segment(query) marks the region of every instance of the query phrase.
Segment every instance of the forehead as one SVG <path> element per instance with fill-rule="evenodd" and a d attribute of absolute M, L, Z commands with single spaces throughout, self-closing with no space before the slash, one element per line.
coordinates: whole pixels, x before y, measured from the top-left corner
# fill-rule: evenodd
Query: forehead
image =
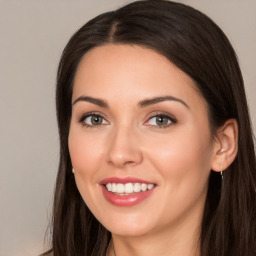
<path fill-rule="evenodd" d="M 164 94 L 169 94 L 173 96 L 177 96 L 188 102 L 192 100 L 197 101 L 199 100 L 204 101 L 196 88 L 195 84 L 191 78 L 178 68 L 164 56 L 153 50 L 139 46 L 131 45 L 118 45 L 109 44 L 96 47 L 86 53 L 78 66 L 74 82 L 73 93 L 73 99 L 83 94 L 98 97 L 103 97 L 112 100 L 116 99 L 129 100 L 138 100 L 142 97 L 162 96 Z"/>

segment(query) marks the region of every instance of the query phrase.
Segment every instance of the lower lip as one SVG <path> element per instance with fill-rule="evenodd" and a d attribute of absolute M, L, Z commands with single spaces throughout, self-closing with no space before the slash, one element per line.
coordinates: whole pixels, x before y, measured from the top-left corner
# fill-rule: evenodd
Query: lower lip
<path fill-rule="evenodd" d="M 154 191 L 155 187 L 151 189 L 144 192 L 138 192 L 133 194 L 127 195 L 118 195 L 108 191 L 104 185 L 102 185 L 102 188 L 103 194 L 105 197 L 107 201 L 116 206 L 132 206 L 138 204 L 149 197 L 152 193 Z"/>

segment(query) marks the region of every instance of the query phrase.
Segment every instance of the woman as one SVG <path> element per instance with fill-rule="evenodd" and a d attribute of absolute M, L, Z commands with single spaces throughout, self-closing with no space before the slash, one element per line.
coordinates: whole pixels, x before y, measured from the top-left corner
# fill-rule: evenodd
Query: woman
<path fill-rule="evenodd" d="M 58 70 L 56 99 L 60 139 L 60 162 L 55 194 L 53 214 L 52 252 L 54 256 L 103 255 L 150 255 L 251 256 L 256 255 L 256 164 L 252 133 L 241 72 L 233 48 L 220 28 L 207 17 L 195 9 L 179 3 L 152 0 L 134 2 L 116 11 L 105 13 L 88 22 L 71 38 L 63 53 Z"/>

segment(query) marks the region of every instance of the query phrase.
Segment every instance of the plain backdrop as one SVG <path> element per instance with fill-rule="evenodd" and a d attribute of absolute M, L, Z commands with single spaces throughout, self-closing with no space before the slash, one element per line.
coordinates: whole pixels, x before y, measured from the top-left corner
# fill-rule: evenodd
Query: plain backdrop
<path fill-rule="evenodd" d="M 111 10 L 121 6 L 130 1 L 118 0 L 68 0 L 15 0 L 0 0 L 0 126 L 0 256 L 32 256 L 39 255 L 45 247 L 44 242 L 44 237 L 50 216 L 53 192 L 58 163 L 58 138 L 55 114 L 55 81 L 57 65 L 63 48 L 72 34 L 89 19 L 103 12 Z M 256 0 L 188 0 L 182 1 L 202 11 L 211 17 L 225 32 L 236 50 L 244 77 L 248 99 L 254 127 L 256 127 L 256 69 Z"/>

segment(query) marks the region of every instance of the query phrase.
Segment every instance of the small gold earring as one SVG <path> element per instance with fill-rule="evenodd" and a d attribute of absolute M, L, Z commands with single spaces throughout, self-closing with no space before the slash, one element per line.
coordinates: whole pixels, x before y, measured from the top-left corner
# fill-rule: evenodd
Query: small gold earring
<path fill-rule="evenodd" d="M 73 167 L 72 170 L 73 175 L 75 172 Z"/>
<path fill-rule="evenodd" d="M 220 172 L 220 174 L 223 181 L 223 171 Z"/>

